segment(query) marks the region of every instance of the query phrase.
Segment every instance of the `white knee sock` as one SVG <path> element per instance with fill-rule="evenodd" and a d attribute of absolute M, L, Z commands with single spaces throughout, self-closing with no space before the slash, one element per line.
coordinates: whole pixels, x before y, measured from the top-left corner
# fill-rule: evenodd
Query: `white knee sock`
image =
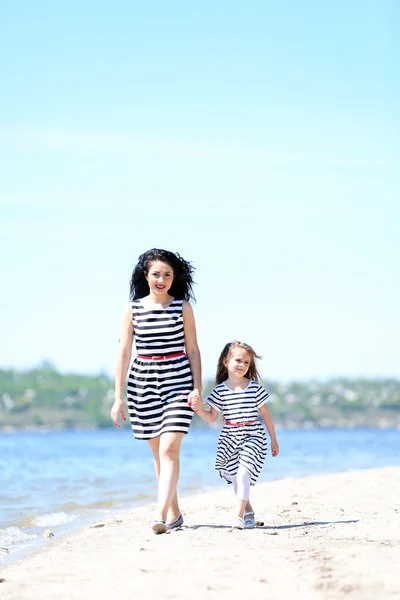
<path fill-rule="evenodd" d="M 238 486 L 236 476 L 232 476 L 232 483 L 234 492 L 237 497 L 237 492 Z"/>

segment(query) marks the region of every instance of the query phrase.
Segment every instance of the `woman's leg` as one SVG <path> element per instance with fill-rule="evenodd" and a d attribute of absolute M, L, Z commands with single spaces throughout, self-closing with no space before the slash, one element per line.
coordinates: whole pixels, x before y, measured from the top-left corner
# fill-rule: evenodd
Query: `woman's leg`
<path fill-rule="evenodd" d="M 160 475 L 160 457 L 159 453 L 160 441 L 160 437 L 158 437 L 147 441 L 153 454 L 155 473 L 156 473 L 157 481 L 159 481 Z M 175 488 L 175 493 L 172 500 L 170 507 L 167 514 L 167 523 L 172 523 L 180 517 L 180 511 L 178 501 L 177 493 Z"/>
<path fill-rule="evenodd" d="M 179 477 L 179 459 L 180 447 L 184 434 L 179 432 L 163 433 L 159 439 L 159 446 L 158 450 L 159 464 L 158 507 L 158 513 L 157 517 L 159 520 L 166 521 L 169 510 L 170 512 L 170 523 L 178 518 L 180 513 L 177 499 L 176 490 Z"/>

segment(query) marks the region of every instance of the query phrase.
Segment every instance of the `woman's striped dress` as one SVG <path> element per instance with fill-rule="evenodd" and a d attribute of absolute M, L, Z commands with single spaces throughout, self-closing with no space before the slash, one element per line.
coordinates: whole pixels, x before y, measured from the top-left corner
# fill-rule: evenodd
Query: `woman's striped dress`
<path fill-rule="evenodd" d="M 137 355 L 148 356 L 149 360 L 139 360 L 137 356 L 131 366 L 127 387 L 127 404 L 131 425 L 135 438 L 149 440 L 167 432 L 180 432 L 187 433 L 194 413 L 188 405 L 188 395 L 193 389 L 193 381 L 189 362 L 186 355 L 162 360 L 150 360 L 155 357 L 184 352 L 185 345 L 182 309 L 183 300 L 174 299 L 170 305 L 164 309 L 146 309 L 140 299 L 132 302 L 132 316 Z"/>
<path fill-rule="evenodd" d="M 259 475 L 267 454 L 267 441 L 263 425 L 258 419 L 258 409 L 268 401 L 269 395 L 266 391 L 258 382 L 251 380 L 244 390 L 236 391 L 231 389 L 223 382 L 216 386 L 209 396 L 206 401 L 210 406 L 223 413 L 225 420 L 234 423 L 242 423 L 257 420 L 254 424 L 242 425 L 235 426 L 225 423 L 221 431 L 218 442 L 215 468 L 228 483 L 232 483 L 232 477 L 236 475 L 240 464 L 251 474 L 251 485 L 255 484 Z"/>

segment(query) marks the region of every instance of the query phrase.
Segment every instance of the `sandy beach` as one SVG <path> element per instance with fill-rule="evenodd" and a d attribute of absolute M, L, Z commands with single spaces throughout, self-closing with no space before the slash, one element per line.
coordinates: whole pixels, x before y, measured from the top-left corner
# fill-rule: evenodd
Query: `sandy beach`
<path fill-rule="evenodd" d="M 400 467 L 378 469 L 260 483 L 252 489 L 252 500 L 256 510 L 256 518 L 265 524 L 253 530 L 238 531 L 230 528 L 234 498 L 230 487 L 182 498 L 181 506 L 186 524 L 180 529 L 157 537 L 151 530 L 152 506 L 141 507 L 60 538 L 49 539 L 48 544 L 35 554 L 5 567 L 0 572 L 0 599 L 5 600 L 65 600 L 155 598 L 165 599 L 244 598 L 254 600 L 282 598 L 311 599 L 337 599 L 346 598 L 380 600 L 400 597 Z"/>

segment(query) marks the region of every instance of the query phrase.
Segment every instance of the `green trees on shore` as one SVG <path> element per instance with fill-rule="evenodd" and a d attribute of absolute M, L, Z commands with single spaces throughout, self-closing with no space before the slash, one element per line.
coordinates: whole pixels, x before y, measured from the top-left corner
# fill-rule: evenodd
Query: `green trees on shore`
<path fill-rule="evenodd" d="M 26 371 L 0 370 L 0 428 L 67 427 L 94 427 L 111 426 L 109 415 L 114 395 L 112 378 L 104 373 L 97 375 L 61 374 L 51 364 L 45 363 L 39 368 Z M 400 427 L 400 379 L 354 379 L 336 378 L 326 381 L 301 381 L 287 383 L 263 381 L 270 394 L 270 407 L 278 426 L 289 427 L 309 426 L 336 427 L 368 426 L 377 427 Z M 207 381 L 203 397 L 212 389 L 212 381 Z M 195 417 L 195 425 L 202 426 L 202 422 Z"/>

